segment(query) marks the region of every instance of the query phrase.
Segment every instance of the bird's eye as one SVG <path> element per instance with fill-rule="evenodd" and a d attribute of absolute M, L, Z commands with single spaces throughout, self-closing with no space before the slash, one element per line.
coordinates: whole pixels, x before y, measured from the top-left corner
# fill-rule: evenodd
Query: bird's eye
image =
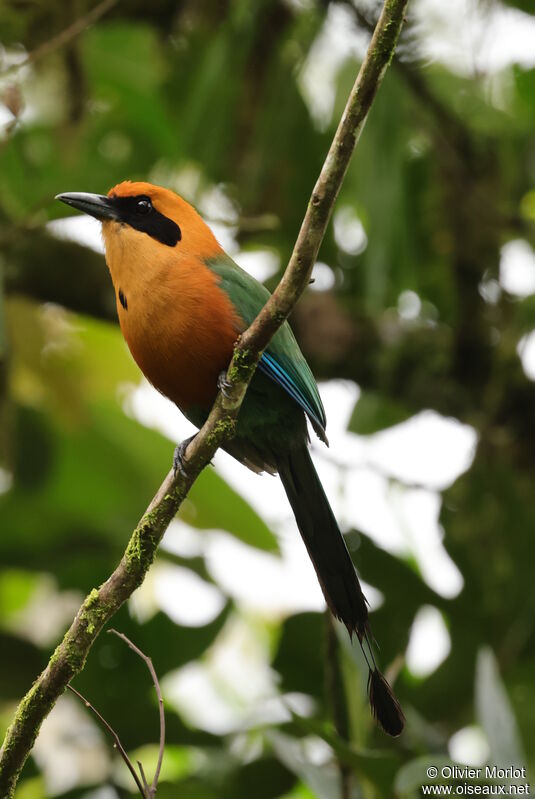
<path fill-rule="evenodd" d="M 148 199 L 142 199 L 137 202 L 136 207 L 136 211 L 140 214 L 148 214 L 152 209 L 152 202 Z"/>

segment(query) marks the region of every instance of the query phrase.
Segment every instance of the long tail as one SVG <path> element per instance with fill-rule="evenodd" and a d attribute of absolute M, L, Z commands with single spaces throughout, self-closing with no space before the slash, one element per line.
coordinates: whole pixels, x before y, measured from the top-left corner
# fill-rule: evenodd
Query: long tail
<path fill-rule="evenodd" d="M 344 623 L 351 637 L 356 634 L 369 667 L 368 693 L 373 714 L 384 730 L 390 735 L 397 736 L 403 729 L 405 719 L 399 704 L 387 682 L 377 669 L 371 645 L 367 603 L 346 545 L 315 469 L 307 447 L 305 445 L 284 455 L 278 463 L 278 471 L 294 513 L 298 527 L 314 567 L 328 606 L 335 617 Z M 368 655 L 363 645 L 367 645 Z"/>

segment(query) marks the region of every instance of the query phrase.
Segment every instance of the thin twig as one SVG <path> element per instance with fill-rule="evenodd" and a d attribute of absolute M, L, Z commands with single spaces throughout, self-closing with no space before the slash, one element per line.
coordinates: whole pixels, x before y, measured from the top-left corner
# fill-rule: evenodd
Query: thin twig
<path fill-rule="evenodd" d="M 151 786 L 149 786 L 144 770 L 143 766 L 141 761 L 137 761 L 138 768 L 140 773 L 143 786 L 147 796 L 150 799 L 154 796 L 155 791 L 152 790 Z"/>
<path fill-rule="evenodd" d="M 150 796 L 147 795 L 131 761 L 122 744 L 118 735 L 108 722 L 94 706 L 76 689 L 69 683 L 66 687 L 79 698 L 84 703 L 87 708 L 91 710 L 101 723 L 108 731 L 113 738 L 117 749 L 130 772 L 138 788 L 143 799 L 150 799 Z"/>
<path fill-rule="evenodd" d="M 155 794 L 161 770 L 164 755 L 166 730 L 165 729 L 165 720 L 164 703 L 158 678 L 151 658 L 144 653 L 124 634 L 114 629 L 109 629 L 108 632 L 115 635 L 124 641 L 146 664 L 150 672 L 158 699 L 160 726 L 159 753 L 157 764 L 153 780 L 149 789 L 152 796 Z M 145 778 L 141 765 L 139 766 L 144 782 Z"/>
<path fill-rule="evenodd" d="M 170 471 L 133 533 L 120 563 L 105 583 L 86 597 L 71 626 L 46 667 L 18 706 L 0 751 L 0 798 L 12 799 L 19 774 L 32 748 L 41 724 L 71 679 L 83 669 L 87 655 L 102 628 L 142 582 L 154 558 L 159 542 L 195 480 L 214 455 L 218 447 L 232 438 L 239 409 L 262 352 L 272 337 L 284 322 L 308 284 L 314 263 L 354 149 L 380 84 L 394 52 L 408 0 L 385 0 L 384 7 L 311 198 L 288 266 L 277 288 L 257 317 L 238 342 L 227 374 L 228 388 L 219 393 L 207 421 L 188 447 L 184 459 L 184 472 L 175 476 Z"/>
<path fill-rule="evenodd" d="M 77 19 L 65 29 L 37 47 L 27 55 L 25 59 L 18 63 L 11 65 L 0 73 L 2 77 L 40 59 L 52 52 L 64 46 L 70 42 L 83 32 L 87 27 L 95 22 L 108 12 L 111 8 L 117 4 L 118 0 L 101 0 L 103 1 L 92 9 L 85 15 Z"/>

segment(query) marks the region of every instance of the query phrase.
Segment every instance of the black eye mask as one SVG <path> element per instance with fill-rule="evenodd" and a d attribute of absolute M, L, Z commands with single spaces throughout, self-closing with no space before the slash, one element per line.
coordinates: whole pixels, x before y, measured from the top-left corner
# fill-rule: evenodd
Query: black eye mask
<path fill-rule="evenodd" d="M 118 220 L 138 230 L 147 234 L 168 246 L 174 247 L 182 239 L 180 227 L 172 220 L 168 218 L 154 208 L 149 197 L 145 195 L 133 196 L 112 196 L 108 198 L 116 210 Z"/>
<path fill-rule="evenodd" d="M 58 194 L 57 199 L 102 221 L 109 220 L 114 220 L 132 227 L 147 234 L 167 246 L 175 247 L 182 237 L 180 227 L 172 220 L 168 218 L 154 208 L 151 199 L 147 195 L 129 196 L 109 196 L 77 192 Z"/>

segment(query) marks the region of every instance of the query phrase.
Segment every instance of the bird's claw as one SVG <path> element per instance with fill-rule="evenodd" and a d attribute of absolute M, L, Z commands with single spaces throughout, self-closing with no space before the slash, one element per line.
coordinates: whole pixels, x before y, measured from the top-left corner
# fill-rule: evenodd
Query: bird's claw
<path fill-rule="evenodd" d="M 225 399 L 230 399 L 230 389 L 232 388 L 232 384 L 227 380 L 227 376 L 225 371 L 223 371 L 218 375 L 217 386 L 221 392 Z"/>
<path fill-rule="evenodd" d="M 184 462 L 186 451 L 191 442 L 195 437 L 196 434 L 189 437 L 176 446 L 173 458 L 173 470 L 175 478 L 179 475 L 185 478 L 188 477 L 187 471 L 184 466 Z"/>

